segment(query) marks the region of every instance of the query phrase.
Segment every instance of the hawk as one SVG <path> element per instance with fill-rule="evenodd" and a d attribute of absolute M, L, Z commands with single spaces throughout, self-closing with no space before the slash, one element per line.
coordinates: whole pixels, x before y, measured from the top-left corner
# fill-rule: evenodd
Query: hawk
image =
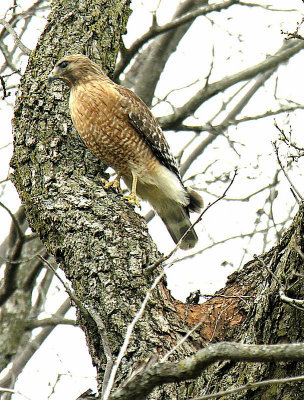
<path fill-rule="evenodd" d="M 89 149 L 100 159 L 115 170 L 118 175 L 114 182 L 117 187 L 121 176 L 131 191 L 130 195 L 125 197 L 133 204 L 139 204 L 137 196 L 149 202 L 163 221 L 176 244 L 191 226 L 189 211 L 199 211 L 202 206 L 202 199 L 194 190 L 184 188 L 176 162 L 170 151 L 169 146 L 158 123 L 145 103 L 133 92 L 127 88 L 116 84 L 108 78 L 99 66 L 84 55 L 78 54 L 65 57 L 58 61 L 50 75 L 49 80 L 59 79 L 66 83 L 70 89 L 69 107 L 73 123 L 80 136 Z M 194 247 L 199 239 L 192 227 L 182 242 L 180 248 L 186 250 Z M 108 183 L 108 187 L 113 183 Z"/>

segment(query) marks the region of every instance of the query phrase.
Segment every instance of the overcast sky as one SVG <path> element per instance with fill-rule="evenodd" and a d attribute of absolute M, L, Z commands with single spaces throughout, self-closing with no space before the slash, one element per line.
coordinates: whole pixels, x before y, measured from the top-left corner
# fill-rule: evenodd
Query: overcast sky
<path fill-rule="evenodd" d="M 281 29 L 293 31 L 302 17 L 304 6 L 301 0 L 277 1 L 259 1 L 260 4 L 272 4 L 277 9 L 286 7 L 297 10 L 293 12 L 271 12 L 261 8 L 236 8 L 215 15 L 213 23 L 206 17 L 198 18 L 175 54 L 171 58 L 158 86 L 156 94 L 162 99 L 170 90 L 192 85 L 188 88 L 171 93 L 169 100 L 179 106 L 199 88 L 209 71 L 213 47 L 216 61 L 212 73 L 211 82 L 262 61 L 266 55 L 274 53 L 283 43 Z M 228 147 L 224 152 L 225 137 L 219 138 L 210 152 L 204 154 L 204 160 L 199 159 L 189 172 L 189 177 L 201 164 L 215 163 L 213 172 L 232 174 L 235 167 L 239 167 L 239 173 L 235 184 L 229 193 L 230 198 L 244 197 L 270 182 L 277 167 L 271 142 L 278 137 L 273 117 L 262 121 L 243 124 L 241 128 L 229 130 L 231 140 L 244 141 L 233 149 Z M 94 370 L 90 368 L 90 361 L 84 345 L 81 351 L 78 345 L 84 336 L 71 327 L 65 327 L 60 334 L 60 338 L 67 334 L 68 340 L 58 340 L 58 335 L 52 335 L 27 367 L 17 386 L 33 400 L 45 399 L 50 392 L 47 382 L 53 384 L 59 371 L 65 373 L 50 400 L 61 400 L 68 381 L 75 396 L 94 384 Z M 227 277 L 234 269 L 260 251 L 263 245 L 261 235 L 252 243 L 247 239 L 231 242 L 187 261 L 186 268 L 184 263 L 176 264 L 168 274 L 168 281 L 173 294 L 183 301 L 190 291 L 200 288 L 202 293 L 210 293 L 224 285 Z M 200 238 L 197 250 L 206 247 L 214 240 L 221 240 L 248 230 L 254 223 L 257 209 L 263 206 L 265 198 L 257 195 L 254 200 L 245 203 L 221 202 L 211 209 L 197 228 Z M 287 98 L 303 104 L 303 52 L 289 63 L 280 67 L 280 79 L 276 82 L 274 78 L 257 95 L 254 102 L 250 102 L 246 108 L 247 115 L 254 115 L 264 112 L 267 107 L 276 107 L 279 98 Z M 1 134 L 0 139 L 0 180 L 6 179 L 9 171 L 8 165 L 12 152 L 12 144 L 11 119 L 13 114 L 14 90 L 7 101 L 0 101 Z M 127 46 L 141 33 L 145 32 L 151 22 L 151 12 L 159 1 L 132 1 L 133 11 L 128 26 L 128 35 L 124 38 Z M 173 244 L 158 218 L 148 226 L 152 236 L 163 252 L 171 250 Z M 223 98 L 215 98 L 200 108 L 193 118 L 189 119 L 189 123 L 196 123 L 200 117 L 202 123 L 222 105 Z M 1 201 L 14 212 L 19 204 L 18 197 L 10 182 L 5 182 L 1 187 Z M 288 116 L 277 116 L 277 122 L 291 122 L 297 139 L 304 145 L 302 130 L 303 113 L 299 112 Z M 23 40 L 29 48 L 33 49 L 45 23 L 45 18 L 37 17 Z M 287 181 L 281 188 L 276 219 L 284 215 L 284 211 L 293 200 Z M 171 17 L 176 1 L 162 1 L 157 15 L 159 23 L 163 24 Z M 192 134 L 178 135 L 168 132 L 167 137 L 174 153 L 178 153 L 186 141 L 190 140 Z M 0 242 L 6 237 L 11 217 L 0 207 Z M 167 102 L 153 108 L 155 115 L 160 116 L 173 110 Z M 302 187 L 301 164 L 292 175 L 295 183 Z M 222 194 L 228 182 L 221 182 L 211 188 L 218 195 Z M 0 16 L 4 14 L 10 1 L 0 1 Z M 203 188 L 207 187 L 208 175 L 195 183 Z M 206 205 L 215 199 L 211 194 L 203 193 Z M 53 369 L 41 370 L 46 358 Z M 55 298 L 61 289 L 58 283 L 52 290 Z M 26 8 L 33 2 L 24 0 L 17 3 Z M 25 70 L 27 58 L 23 57 L 22 71 Z M 143 206 L 142 213 L 147 212 L 149 206 Z M 35 386 L 30 379 L 35 375 Z M 185 256 L 180 251 L 176 256 Z M 242 157 L 238 157 L 238 150 L 242 153 Z M 46 316 L 52 312 L 46 309 Z M 89 376 L 89 380 L 84 379 L 85 374 Z M 197 145 L 196 140 L 190 149 Z M 79 371 L 79 365 L 85 367 Z"/>

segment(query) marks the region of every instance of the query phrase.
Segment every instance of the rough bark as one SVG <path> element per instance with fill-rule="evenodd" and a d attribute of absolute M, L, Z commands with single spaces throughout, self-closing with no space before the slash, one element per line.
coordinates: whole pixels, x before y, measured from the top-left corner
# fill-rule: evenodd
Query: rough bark
<path fill-rule="evenodd" d="M 82 303 L 102 316 L 107 330 L 112 351 L 116 354 L 122 342 L 128 324 L 136 312 L 160 267 L 145 275 L 145 269 L 156 261 L 160 256 L 153 242 L 148 234 L 145 221 L 114 191 L 105 192 L 100 184 L 103 167 L 83 145 L 73 129 L 67 109 L 67 91 L 61 85 L 50 88 L 47 83 L 47 77 L 56 61 L 66 53 L 85 53 L 98 62 L 108 71 L 113 71 L 121 34 L 125 33 L 125 26 L 129 12 L 127 2 L 119 0 L 112 2 L 76 2 L 63 1 L 55 2 L 47 25 L 29 61 L 15 109 L 14 126 L 14 154 L 11 164 L 14 169 L 13 179 L 25 208 L 29 225 L 37 233 L 49 252 L 54 255 L 59 265 L 70 280 L 77 297 Z M 157 352 L 162 353 L 186 331 L 183 321 L 176 321 L 176 311 L 167 304 L 164 291 L 160 289 L 149 303 L 144 317 L 135 330 L 135 335 L 121 366 L 121 379 L 128 375 L 135 362 Z M 99 386 L 101 383 L 105 365 L 105 359 L 96 326 L 79 314 L 79 322 L 86 334 L 88 346 L 94 364 L 97 368 Z M 160 391 L 157 398 L 169 398 L 177 398 L 178 390 L 171 387 Z M 188 344 L 178 352 L 185 355 L 194 349 Z M 179 389 L 184 396 L 184 384 Z"/>
<path fill-rule="evenodd" d="M 228 279 L 225 288 L 216 293 L 215 297 L 201 305 L 188 306 L 177 301 L 173 301 L 180 315 L 186 319 L 192 326 L 202 320 L 201 328 L 196 333 L 207 342 L 231 341 L 249 344 L 271 344 L 304 342 L 303 328 L 304 312 L 283 302 L 279 293 L 281 289 L 287 296 L 297 299 L 304 299 L 303 272 L 303 259 L 298 250 L 303 250 L 304 209 L 302 205 L 291 226 L 284 235 L 279 244 L 266 253 L 247 263 L 241 271 L 233 273 Z M 300 375 L 304 373 L 304 362 L 289 362 L 251 363 L 227 361 L 217 363 L 203 374 L 208 383 L 203 391 L 196 387 L 194 391 L 195 395 L 209 393 L 215 393 L 221 390 L 225 390 L 248 383 L 273 378 L 279 378 Z M 230 400 L 247 400 L 303 399 L 303 385 L 300 381 L 284 385 L 270 385 L 257 389 L 252 389 L 224 397 Z"/>
<path fill-rule="evenodd" d="M 151 271 L 146 269 L 161 257 L 147 232 L 145 221 L 113 191 L 105 192 L 100 183 L 104 168 L 82 144 L 72 128 L 67 109 L 67 91 L 60 85 L 49 88 L 46 77 L 59 57 L 68 53 L 84 53 L 103 65 L 106 71 L 112 73 L 121 35 L 124 31 L 129 10 L 125 0 L 107 1 L 56 1 L 48 23 L 30 60 L 22 82 L 14 119 L 14 154 L 12 162 L 15 184 L 25 208 L 29 225 L 36 232 L 71 282 L 77 298 L 89 309 L 93 308 L 102 318 L 107 330 L 112 351 L 116 355 L 122 342 L 128 324 L 138 309 L 160 266 Z M 231 340 L 249 343 L 272 343 L 302 341 L 303 316 L 301 312 L 283 304 L 279 296 L 279 282 L 290 288 L 286 294 L 304 299 L 303 286 L 295 273 L 303 273 L 303 261 L 295 249 L 294 243 L 302 246 L 303 226 L 303 210 L 301 209 L 294 222 L 278 246 L 245 266 L 244 270 L 231 276 L 225 289 L 218 294 L 231 297 L 216 297 L 201 305 L 185 305 L 173 300 L 164 283 L 155 291 L 142 319 L 136 327 L 135 333 L 121 366 L 118 384 L 130 373 L 136 363 L 152 354 L 165 354 L 199 319 L 204 318 L 202 327 L 173 355 L 172 360 L 192 354 L 210 341 Z M 251 380 L 303 373 L 303 363 L 248 364 L 229 362 L 222 362 L 208 369 L 199 380 L 177 385 L 172 384 L 154 391 L 150 399 L 181 399 L 207 392 L 214 392 Z M 78 312 L 78 320 L 86 334 L 89 351 L 97 368 L 100 387 L 105 367 L 105 359 L 97 326 Z M 286 399 L 303 397 L 300 384 L 264 388 L 230 396 L 231 399 Z"/>

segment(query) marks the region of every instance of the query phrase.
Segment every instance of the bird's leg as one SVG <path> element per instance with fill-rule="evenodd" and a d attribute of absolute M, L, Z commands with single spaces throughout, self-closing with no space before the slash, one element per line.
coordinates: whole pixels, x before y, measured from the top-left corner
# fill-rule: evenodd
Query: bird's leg
<path fill-rule="evenodd" d="M 132 187 L 130 195 L 124 195 L 123 198 L 127 200 L 130 204 L 135 205 L 139 207 L 140 207 L 140 202 L 136 194 L 137 182 L 137 177 L 132 171 Z"/>
<path fill-rule="evenodd" d="M 113 181 L 107 181 L 106 179 L 102 179 L 102 183 L 104 184 L 104 187 L 106 190 L 112 187 L 118 190 L 119 193 L 123 192 L 122 191 L 120 185 L 121 172 L 120 174 L 119 172 Z"/>

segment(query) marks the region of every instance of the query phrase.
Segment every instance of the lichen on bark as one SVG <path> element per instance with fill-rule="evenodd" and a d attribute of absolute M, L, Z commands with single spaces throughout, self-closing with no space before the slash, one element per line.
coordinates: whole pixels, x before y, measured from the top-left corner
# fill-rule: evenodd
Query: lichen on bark
<path fill-rule="evenodd" d="M 53 9 L 45 29 L 30 59 L 22 81 L 15 109 L 14 124 L 14 153 L 11 164 L 14 170 L 13 180 L 24 205 L 30 226 L 38 234 L 49 252 L 54 255 L 59 265 L 71 282 L 77 297 L 83 304 L 94 308 L 104 319 L 113 353 L 117 353 L 126 332 L 126 328 L 138 309 L 155 276 L 159 273 L 161 266 L 146 275 L 144 270 L 160 257 L 155 245 L 148 234 L 145 222 L 120 195 L 111 190 L 106 192 L 100 183 L 104 173 L 104 166 L 84 146 L 72 127 L 67 107 L 68 90 L 60 83 L 48 86 L 47 77 L 58 58 L 68 53 L 84 53 L 102 65 L 107 72 L 113 71 L 121 36 L 124 32 L 129 11 L 128 2 L 116 0 L 112 2 L 64 1 L 53 2 Z M 168 336 L 162 334 L 162 324 L 169 319 L 175 319 L 175 310 L 166 309 L 166 300 L 163 296 L 163 290 L 158 290 L 147 307 L 145 315 L 139 323 L 122 364 L 118 382 L 129 374 L 136 361 L 144 358 L 156 351 L 162 353 L 169 349 Z M 78 320 L 85 333 L 93 363 L 97 368 L 99 386 L 102 382 L 105 360 L 97 329 L 78 313 Z M 170 332 L 170 342 L 174 342 L 175 332 Z M 172 394 L 170 387 L 159 391 Z M 180 331 L 187 331 L 181 322 Z"/>
<path fill-rule="evenodd" d="M 49 17 L 47 25 L 30 59 L 22 81 L 15 110 L 14 125 L 14 153 L 11 165 L 14 169 L 13 179 L 25 208 L 30 226 L 40 237 L 49 252 L 53 255 L 71 282 L 76 295 L 83 304 L 93 308 L 103 319 L 107 329 L 112 350 L 116 356 L 128 324 L 138 309 L 155 276 L 159 273 L 161 266 L 146 275 L 146 268 L 155 262 L 160 256 L 147 231 L 145 221 L 116 193 L 110 190 L 106 193 L 100 183 L 105 167 L 85 148 L 72 127 L 67 108 L 68 90 L 60 83 L 48 86 L 47 77 L 56 61 L 65 54 L 84 53 L 102 65 L 108 73 L 112 74 L 121 36 L 125 32 L 127 18 L 130 12 L 128 2 L 120 0 L 110 1 L 53 1 L 53 10 Z M 137 362 L 154 353 L 162 354 L 173 347 L 200 318 L 205 317 L 204 323 L 172 357 L 177 360 L 194 352 L 211 341 L 232 340 L 248 343 L 277 343 L 281 341 L 303 341 L 303 314 L 281 303 L 278 293 L 278 281 L 289 288 L 289 294 L 297 298 L 304 298 L 301 280 L 297 281 L 295 272 L 303 275 L 303 261 L 294 248 L 295 241 L 303 248 L 303 210 L 301 209 L 293 224 L 276 248 L 247 264 L 241 272 L 233 274 L 220 294 L 239 297 L 239 301 L 215 298 L 202 305 L 184 305 L 172 299 L 164 283 L 155 291 L 142 319 L 136 327 L 135 333 L 122 364 L 118 384 L 128 375 Z M 222 362 L 207 370 L 200 380 L 160 388 L 149 398 L 158 399 L 180 399 L 201 394 L 203 390 L 213 392 L 253 380 L 293 373 L 303 373 L 303 364 L 246 364 Z M 89 350 L 98 372 L 98 384 L 102 382 L 105 360 L 97 329 L 78 312 L 78 320 L 86 335 Z M 300 384 L 272 387 L 234 395 L 230 399 L 244 399 L 299 398 Z M 251 298 L 243 302 L 241 295 L 247 295 Z M 278 277 L 276 281 L 265 265 Z"/>

